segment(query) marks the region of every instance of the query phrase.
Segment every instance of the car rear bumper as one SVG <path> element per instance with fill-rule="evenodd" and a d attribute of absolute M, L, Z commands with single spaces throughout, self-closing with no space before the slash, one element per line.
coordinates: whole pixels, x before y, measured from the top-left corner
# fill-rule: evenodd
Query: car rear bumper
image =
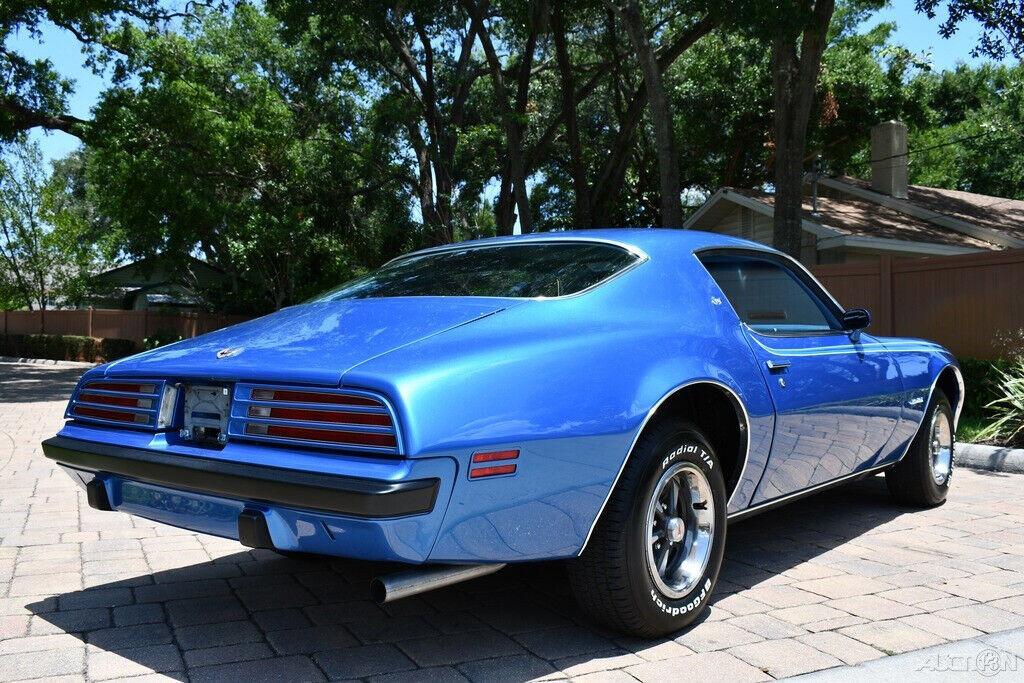
<path fill-rule="evenodd" d="M 417 463 L 417 468 L 399 480 L 375 479 L 279 467 L 87 440 L 58 435 L 43 442 L 44 454 L 62 467 L 87 490 L 90 505 L 98 509 L 119 510 L 189 529 L 237 539 L 247 545 L 365 559 L 422 562 L 428 556 L 445 506 L 439 500 L 446 502 L 457 466 L 448 457 Z"/>
<path fill-rule="evenodd" d="M 257 501 L 266 501 L 297 508 L 364 518 L 397 517 L 428 513 L 434 508 L 440 482 L 436 478 L 396 482 L 386 482 L 209 459 L 85 441 L 56 436 L 41 443 L 46 457 L 73 468 L 107 473 L 138 481 L 211 495 Z"/>

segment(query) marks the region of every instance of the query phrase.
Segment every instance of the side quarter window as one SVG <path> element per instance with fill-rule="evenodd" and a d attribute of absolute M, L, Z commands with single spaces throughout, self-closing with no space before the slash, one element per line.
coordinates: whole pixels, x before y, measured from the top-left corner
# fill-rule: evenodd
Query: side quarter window
<path fill-rule="evenodd" d="M 755 331 L 766 334 L 820 334 L 839 330 L 840 326 L 832 312 L 789 267 L 772 259 L 746 255 L 718 253 L 700 257 L 701 261 L 721 289 L 741 320 Z"/>

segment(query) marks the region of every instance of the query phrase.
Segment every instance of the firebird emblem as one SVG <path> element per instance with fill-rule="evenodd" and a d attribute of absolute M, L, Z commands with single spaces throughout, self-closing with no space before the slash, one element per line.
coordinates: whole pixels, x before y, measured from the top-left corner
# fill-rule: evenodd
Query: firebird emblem
<path fill-rule="evenodd" d="M 241 353 L 244 349 L 243 347 L 231 348 L 230 347 L 219 350 L 216 354 L 216 358 L 221 359 L 229 357 L 235 356 Z"/>

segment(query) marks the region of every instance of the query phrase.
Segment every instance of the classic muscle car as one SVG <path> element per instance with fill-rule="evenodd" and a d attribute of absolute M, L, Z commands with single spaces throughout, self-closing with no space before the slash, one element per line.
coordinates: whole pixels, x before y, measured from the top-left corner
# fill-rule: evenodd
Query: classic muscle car
<path fill-rule="evenodd" d="M 621 631 L 649 637 L 683 628 L 705 608 L 721 566 L 728 523 L 856 477 L 882 471 L 894 496 L 905 504 L 931 506 L 943 502 L 951 480 L 955 429 L 965 394 L 955 357 L 933 342 L 871 336 L 865 309 L 844 310 L 803 266 L 785 255 L 752 242 L 702 232 L 648 229 L 551 233 L 467 242 L 412 253 L 309 301 L 245 323 L 90 369 L 73 392 L 62 430 L 42 447 L 85 488 L 92 508 L 125 512 L 268 549 L 408 563 L 410 570 L 374 580 L 373 592 L 382 602 L 495 571 L 508 562 L 566 559 L 572 588 L 585 612 Z"/>

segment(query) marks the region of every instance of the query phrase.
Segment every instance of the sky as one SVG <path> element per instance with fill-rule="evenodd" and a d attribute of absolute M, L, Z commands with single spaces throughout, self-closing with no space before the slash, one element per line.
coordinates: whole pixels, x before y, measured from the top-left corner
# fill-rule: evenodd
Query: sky
<path fill-rule="evenodd" d="M 970 54 L 980 34 L 980 25 L 973 21 L 962 24 L 956 34 L 949 39 L 943 39 L 938 32 L 941 17 L 932 20 L 914 11 L 914 0 L 893 0 L 890 7 L 883 9 L 869 19 L 866 25 L 871 26 L 884 21 L 897 23 L 897 27 L 891 43 L 900 44 L 918 54 L 929 53 L 935 70 L 951 69 L 959 62 L 976 64 L 984 60 L 974 59 Z M 98 76 L 82 66 L 84 60 L 79 43 L 66 31 L 52 27 L 44 28 L 40 41 L 21 34 L 10 41 L 10 47 L 31 58 L 50 58 L 62 75 L 75 81 L 74 91 L 69 103 L 69 113 L 82 118 L 89 118 L 91 109 L 98 99 L 107 82 L 103 76 Z M 40 144 L 45 159 L 56 159 L 64 156 L 79 146 L 77 138 L 61 132 L 45 133 L 33 130 L 32 138 Z"/>

